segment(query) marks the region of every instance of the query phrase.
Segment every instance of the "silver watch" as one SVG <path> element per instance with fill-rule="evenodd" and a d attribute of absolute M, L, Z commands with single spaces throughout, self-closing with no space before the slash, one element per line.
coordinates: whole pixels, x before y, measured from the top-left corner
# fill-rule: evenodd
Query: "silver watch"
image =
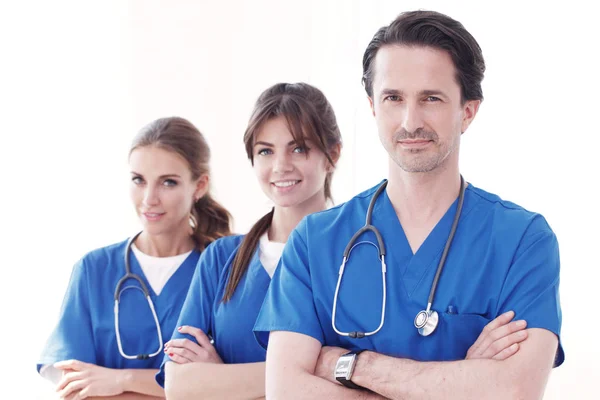
<path fill-rule="evenodd" d="M 362 387 L 358 385 L 351 381 L 351 380 L 357 360 L 358 356 L 363 350 L 357 351 L 352 351 L 343 355 L 338 359 L 334 372 L 334 378 L 339 382 L 346 387 L 354 389 L 362 389 Z"/>

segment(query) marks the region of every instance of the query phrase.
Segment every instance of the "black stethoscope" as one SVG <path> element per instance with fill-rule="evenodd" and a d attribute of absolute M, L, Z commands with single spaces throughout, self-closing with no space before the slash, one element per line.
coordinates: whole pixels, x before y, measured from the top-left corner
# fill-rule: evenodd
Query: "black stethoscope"
<path fill-rule="evenodd" d="M 353 235 L 345 249 L 334 296 L 332 316 L 332 327 L 337 334 L 354 338 L 361 338 L 373 335 L 381 330 L 385 319 L 386 293 L 386 281 L 385 246 L 381 235 L 377 228 L 371 224 L 372 214 L 376 201 L 381 193 L 387 187 L 387 180 L 380 185 L 369 204 L 366 219 L 365 225 Z M 342 332 L 338 330 L 335 324 L 335 318 L 337 307 L 337 300 L 340 286 L 346 264 L 350 256 L 351 251 L 358 245 L 363 243 L 372 245 L 377 248 L 381 265 L 383 292 L 382 301 L 381 320 L 379 326 L 374 330 L 370 332 L 352 331 L 354 332 Z M 435 331 L 439 322 L 439 316 L 437 312 L 431 309 L 440 276 L 444 266 L 452 242 L 454 238 L 464 203 L 465 183 L 462 175 L 460 176 L 461 182 L 457 207 L 450 233 L 446 242 L 431 288 L 426 309 L 419 312 L 414 319 L 414 325 L 421 336 L 428 336 Z M 375 234 L 378 246 L 371 242 L 365 241 L 357 243 L 358 238 L 367 231 L 371 231 Z"/>
<path fill-rule="evenodd" d="M 114 295 L 115 303 L 114 307 L 115 325 L 115 329 L 118 348 L 121 356 L 129 360 L 138 359 L 142 360 L 157 356 L 159 354 L 163 351 L 163 339 L 157 315 L 147 287 L 140 276 L 131 272 L 129 261 L 129 256 L 131 252 L 131 247 L 136 238 L 141 234 L 141 231 L 128 240 L 126 247 L 124 256 L 125 268 L 125 274 L 118 282 L 116 286 Z M 155 322 L 156 326 L 159 345 L 157 351 L 151 354 L 127 355 L 123 350 L 119 328 L 119 306 L 121 294 L 128 289 L 136 289 L 142 291 L 147 300 Z M 136 286 L 128 286 L 122 288 L 123 284 L 129 279 L 133 279 L 139 283 L 140 287 Z"/>

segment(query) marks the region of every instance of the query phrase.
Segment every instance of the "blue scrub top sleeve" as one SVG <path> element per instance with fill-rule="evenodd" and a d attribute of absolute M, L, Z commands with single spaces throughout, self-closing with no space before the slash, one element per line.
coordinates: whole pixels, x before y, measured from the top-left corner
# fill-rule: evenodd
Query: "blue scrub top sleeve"
<path fill-rule="evenodd" d="M 307 219 L 305 218 L 292 233 L 287 242 L 277 268 L 273 277 L 266 296 L 254 327 L 254 333 L 258 342 L 263 348 L 267 348 L 269 332 L 274 331 L 289 331 L 308 335 L 324 343 L 324 336 L 313 300 L 313 291 L 310 273 L 307 240 Z M 311 252 L 319 252 L 314 247 Z"/>
<path fill-rule="evenodd" d="M 59 322 L 51 334 L 47 342 L 37 365 L 38 373 L 43 365 L 51 365 L 59 361 L 74 359 L 88 363 L 97 364 L 91 317 L 89 295 L 90 291 L 88 275 L 85 258 L 77 263 L 73 268 L 69 284 L 65 294 L 59 316 Z"/>
<path fill-rule="evenodd" d="M 197 265 L 184 303 L 175 329 L 172 333 L 171 340 L 175 339 L 186 338 L 196 343 L 195 339 L 192 335 L 178 333 L 177 328 L 186 325 L 198 328 L 208 335 L 212 334 L 211 330 L 212 322 L 212 309 L 216 295 L 219 278 L 220 263 L 222 262 L 217 256 L 218 245 L 211 244 L 201 255 Z M 167 353 L 165 354 L 160 368 L 155 377 L 158 384 L 163 387 L 165 382 L 165 364 L 171 361 Z"/>
<path fill-rule="evenodd" d="M 558 243 L 555 235 L 542 216 L 537 216 L 525 233 L 516 252 L 514 259 L 507 276 L 499 299 L 497 315 L 510 310 L 515 311 L 515 319 L 526 319 L 528 328 L 541 328 L 551 331 L 557 335 L 559 342 L 554 364 L 555 368 L 564 362 L 564 353 L 560 337 L 562 317 L 559 295 L 559 282 L 560 264 Z"/>

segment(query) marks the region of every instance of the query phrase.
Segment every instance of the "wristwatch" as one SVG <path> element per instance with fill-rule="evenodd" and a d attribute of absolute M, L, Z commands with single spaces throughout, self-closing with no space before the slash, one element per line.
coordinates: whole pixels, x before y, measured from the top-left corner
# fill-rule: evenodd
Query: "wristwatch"
<path fill-rule="evenodd" d="M 334 371 L 334 375 L 335 379 L 343 385 L 348 388 L 355 389 L 365 389 L 351 381 L 352 375 L 357 361 L 358 355 L 364 350 L 358 350 L 356 351 L 352 351 L 342 355 L 338 360 Z"/>

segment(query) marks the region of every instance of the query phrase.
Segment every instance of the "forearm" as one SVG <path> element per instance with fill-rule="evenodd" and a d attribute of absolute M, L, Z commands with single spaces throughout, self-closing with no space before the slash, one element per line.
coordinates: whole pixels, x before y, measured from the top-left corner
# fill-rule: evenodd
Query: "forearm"
<path fill-rule="evenodd" d="M 458 393 L 461 399 L 467 400 L 471 399 L 484 400 L 527 398 L 522 396 L 518 383 L 522 377 L 517 376 L 517 369 L 507 368 L 503 361 L 487 360 L 465 360 L 449 362 L 419 362 L 411 360 L 390 357 L 371 352 L 364 352 L 359 358 L 352 379 L 356 384 L 370 389 L 391 399 L 411 400 L 416 399 L 446 399 L 456 397 Z"/>
<path fill-rule="evenodd" d="M 377 394 L 362 390 L 353 390 L 314 375 L 308 371 L 299 369 L 295 370 L 289 370 L 285 367 L 275 376 L 272 386 L 267 380 L 267 398 L 275 400 L 286 399 L 294 400 L 309 399 L 328 399 L 333 400 L 337 399 L 350 400 L 380 400 L 385 398 Z"/>
<path fill-rule="evenodd" d="M 123 393 L 119 395 L 115 396 L 107 397 L 88 397 L 87 400 L 165 400 L 165 397 L 150 396 L 148 395 L 137 393 L 127 392 L 129 393 Z"/>
<path fill-rule="evenodd" d="M 164 398 L 165 396 L 164 391 L 156 381 L 155 376 L 158 371 L 157 369 L 123 369 L 123 383 L 124 393 L 133 395 L 138 394 L 153 396 L 160 398 Z"/>
<path fill-rule="evenodd" d="M 168 398 L 173 400 L 194 398 L 211 399 L 230 399 L 251 400 L 265 397 L 265 363 L 225 364 L 202 363 L 198 362 L 183 364 L 178 364 L 170 362 L 165 365 L 165 391 Z"/>

